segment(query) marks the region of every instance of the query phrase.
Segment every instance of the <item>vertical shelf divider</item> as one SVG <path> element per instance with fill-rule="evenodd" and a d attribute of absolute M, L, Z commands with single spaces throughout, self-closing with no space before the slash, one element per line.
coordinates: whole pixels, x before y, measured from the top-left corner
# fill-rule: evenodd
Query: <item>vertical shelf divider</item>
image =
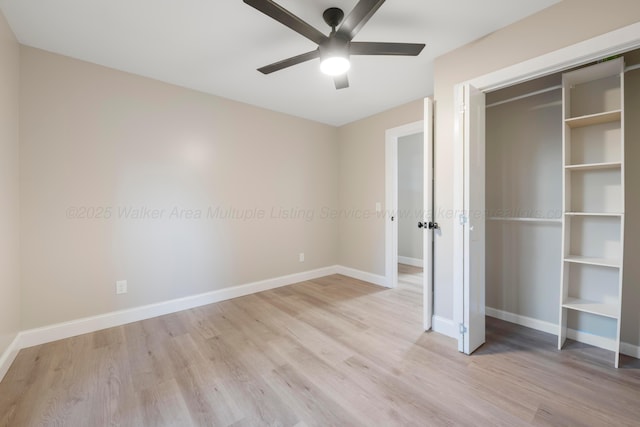
<path fill-rule="evenodd" d="M 597 316 L 616 323 L 613 347 L 615 355 L 614 366 L 618 368 L 620 344 L 623 270 L 624 226 L 624 63 L 622 58 L 617 58 L 563 74 L 563 174 L 562 257 L 559 314 L 558 349 L 562 349 L 570 331 L 570 314 Z M 620 201 L 608 197 L 604 189 L 612 182 L 603 182 L 597 171 L 607 168 L 612 170 L 609 180 L 617 180 L 618 162 L 619 168 Z M 597 126 L 619 127 L 619 138 L 614 139 Z M 605 283 L 596 283 L 588 278 L 595 271 L 600 273 Z M 582 268 L 594 269 L 588 275 Z M 606 261 L 620 259 L 619 263 Z M 599 209 L 595 212 L 591 210 L 594 206 Z M 606 214 L 598 217 L 597 212 Z"/>

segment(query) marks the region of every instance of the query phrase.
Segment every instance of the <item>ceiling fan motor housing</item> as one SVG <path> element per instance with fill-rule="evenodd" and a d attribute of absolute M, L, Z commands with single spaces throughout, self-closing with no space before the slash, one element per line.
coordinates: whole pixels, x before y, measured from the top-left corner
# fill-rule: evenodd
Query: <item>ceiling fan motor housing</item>
<path fill-rule="evenodd" d="M 326 41 L 319 46 L 320 56 L 321 61 L 329 57 L 333 57 L 338 56 L 343 57 L 349 59 L 349 51 L 350 41 L 345 37 L 338 34 L 332 34 Z"/>

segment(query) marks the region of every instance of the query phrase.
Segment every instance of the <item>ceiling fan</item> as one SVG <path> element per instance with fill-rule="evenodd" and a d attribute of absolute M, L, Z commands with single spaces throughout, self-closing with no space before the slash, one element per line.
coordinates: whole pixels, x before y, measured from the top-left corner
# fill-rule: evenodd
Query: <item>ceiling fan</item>
<path fill-rule="evenodd" d="M 333 76 L 336 89 L 343 89 L 349 87 L 347 72 L 350 66 L 349 55 L 377 55 L 418 56 L 426 44 L 410 43 L 360 42 L 351 41 L 371 17 L 386 0 L 360 0 L 348 16 L 344 19 L 344 13 L 341 9 L 334 7 L 326 9 L 323 14 L 323 19 L 331 28 L 331 33 L 327 36 L 301 19 L 277 4 L 271 0 L 242 0 L 247 4 L 319 45 L 317 49 L 259 68 L 258 71 L 267 74 L 317 58 L 321 59 L 321 72 Z"/>

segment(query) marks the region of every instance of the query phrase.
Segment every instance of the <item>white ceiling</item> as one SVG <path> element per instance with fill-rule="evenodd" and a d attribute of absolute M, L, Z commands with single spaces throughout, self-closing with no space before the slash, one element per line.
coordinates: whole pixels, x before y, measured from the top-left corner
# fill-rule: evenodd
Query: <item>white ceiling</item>
<path fill-rule="evenodd" d="M 433 90 L 433 61 L 436 57 L 556 3 L 556 0 L 387 0 L 353 40 L 427 43 L 419 57 L 354 56 L 349 74 L 350 88 L 336 91 L 332 79 L 320 73 L 317 59 L 268 75 L 262 75 L 257 68 L 316 48 L 312 42 L 238 0 L 0 0 L 0 6 L 20 43 L 121 70 L 282 112 L 334 125 L 341 125 L 431 94 Z M 276 0 L 279 4 L 328 35 L 329 29 L 322 19 L 322 12 L 329 7 L 341 7 L 347 15 L 358 0 Z"/>

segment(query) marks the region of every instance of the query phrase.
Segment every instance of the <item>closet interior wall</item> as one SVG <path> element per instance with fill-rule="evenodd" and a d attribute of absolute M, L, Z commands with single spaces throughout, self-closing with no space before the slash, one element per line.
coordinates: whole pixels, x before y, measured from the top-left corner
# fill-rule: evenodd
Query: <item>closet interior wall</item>
<path fill-rule="evenodd" d="M 554 75 L 486 94 L 486 206 L 487 210 L 486 239 L 486 302 L 489 314 L 493 309 L 503 313 L 501 317 L 514 315 L 557 324 L 558 314 L 556 301 L 559 290 L 561 238 L 562 184 L 562 108 L 561 75 Z"/>
<path fill-rule="evenodd" d="M 563 74 L 559 73 L 488 93 L 486 100 L 486 203 L 487 213 L 486 256 L 486 295 L 487 313 L 533 325 L 543 330 L 554 331 L 558 321 L 558 304 L 561 280 L 562 208 L 562 129 L 563 123 L 561 82 Z M 625 152 L 626 166 L 625 183 L 626 191 L 625 206 L 626 210 L 621 341 L 636 348 L 625 353 L 640 351 L 640 273 L 640 225 L 637 220 L 640 216 L 640 90 L 640 70 L 632 67 L 640 64 L 640 49 L 624 55 L 626 66 L 633 69 L 625 73 Z M 584 313 L 573 313 L 568 320 L 568 327 L 576 331 L 611 338 L 615 335 L 615 323 Z"/>

